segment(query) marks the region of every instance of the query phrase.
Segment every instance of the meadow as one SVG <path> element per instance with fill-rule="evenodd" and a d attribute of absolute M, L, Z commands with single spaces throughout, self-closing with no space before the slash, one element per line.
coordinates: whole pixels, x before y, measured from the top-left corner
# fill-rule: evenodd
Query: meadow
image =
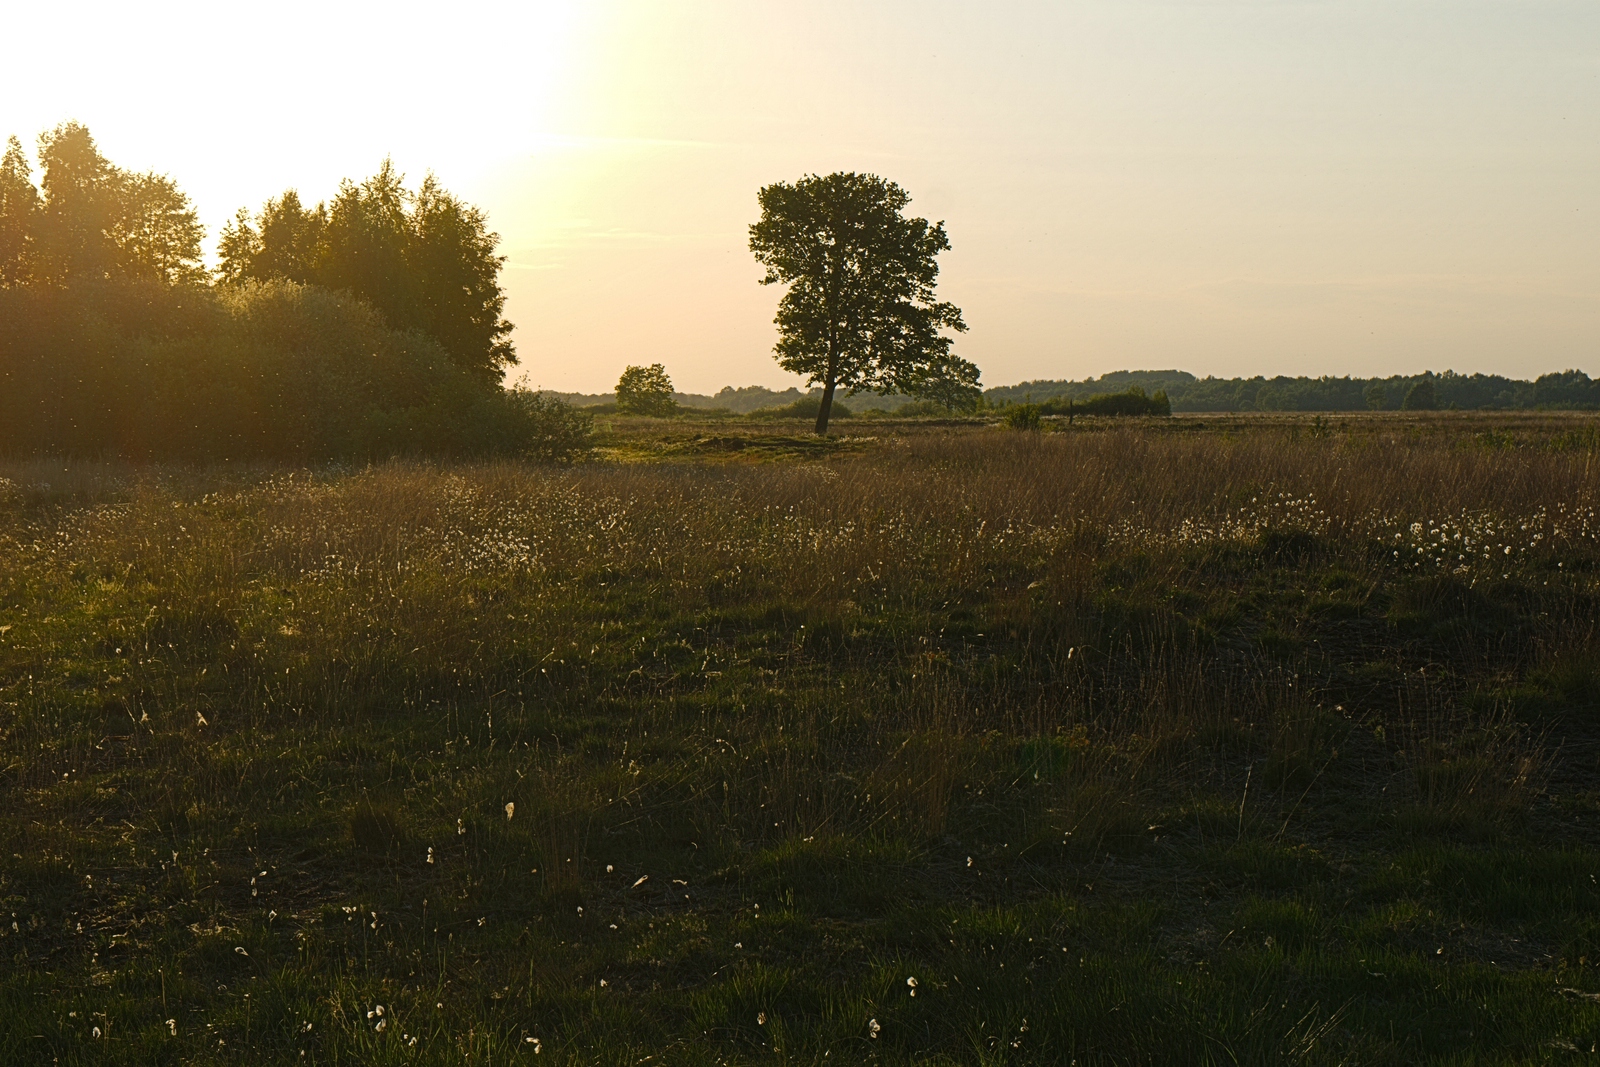
<path fill-rule="evenodd" d="M 1532 413 L 1050 420 L 1036 433 L 968 421 L 854 420 L 820 441 L 801 425 L 611 418 L 592 457 L 579 463 L 145 466 L 42 460 L 0 462 L 0 1056 L 5 1063 L 662 1064 L 1525 1064 L 1592 1057 L 1600 1039 L 1600 436 L 1593 416 Z"/>

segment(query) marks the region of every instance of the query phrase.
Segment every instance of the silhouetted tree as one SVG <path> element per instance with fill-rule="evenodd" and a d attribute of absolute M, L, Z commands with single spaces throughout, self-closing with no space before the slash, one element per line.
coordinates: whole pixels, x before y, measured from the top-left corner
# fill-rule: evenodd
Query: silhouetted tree
<path fill-rule="evenodd" d="M 42 206 L 35 235 L 34 279 L 61 284 L 74 280 L 102 279 L 113 275 L 117 256 L 110 236 L 115 209 L 117 171 L 99 151 L 87 128 L 77 123 L 66 123 L 40 136 L 38 154 L 41 166 Z"/>
<path fill-rule="evenodd" d="M 279 197 L 268 200 L 253 224 L 247 210 L 241 208 L 231 222 L 225 224 L 219 242 L 219 280 L 234 285 L 249 279 L 266 280 L 282 279 L 304 284 L 311 283 L 315 275 L 321 241 L 327 225 L 327 211 L 321 204 L 314 210 L 305 210 L 296 191 L 288 190 Z"/>
<path fill-rule="evenodd" d="M 189 199 L 170 178 L 152 173 L 129 173 L 110 163 L 100 152 L 87 127 L 70 121 L 39 137 L 42 195 L 33 217 L 26 252 L 29 280 L 57 285 L 121 277 L 145 278 L 168 283 L 200 281 L 205 276 L 201 261 L 202 229 Z"/>
<path fill-rule="evenodd" d="M 205 281 L 207 275 L 201 261 L 201 247 L 204 231 L 190 202 L 173 180 L 162 174 L 122 174 L 118 190 L 117 209 L 113 215 L 110 238 L 117 251 L 118 270 L 123 274 L 170 283 Z"/>
<path fill-rule="evenodd" d="M 616 388 L 617 410 L 623 413 L 656 416 L 670 416 L 676 412 L 677 405 L 673 397 L 673 386 L 662 364 L 658 363 L 646 367 L 628 366 L 620 377 Z"/>
<path fill-rule="evenodd" d="M 331 203 L 306 210 L 294 190 L 268 202 L 253 220 L 242 209 L 222 231 L 218 277 L 226 283 L 288 279 L 349 292 L 379 310 L 394 328 L 419 330 L 440 343 L 456 363 L 485 381 L 498 382 L 516 357 L 509 335 L 512 325 L 503 318 L 504 294 L 497 279 L 505 258 L 495 253 L 499 237 L 488 230 L 484 214 L 445 191 L 431 174 L 414 194 L 405 189 L 403 178 L 387 159 L 377 174 L 359 184 L 346 180 Z"/>
<path fill-rule="evenodd" d="M 32 249 L 40 208 L 40 196 L 31 181 L 31 167 L 18 139 L 13 135 L 8 139 L 6 151 L 0 159 L 0 288 L 27 283 L 31 276 Z"/>
<path fill-rule="evenodd" d="M 952 340 L 940 331 L 966 329 L 958 307 L 934 300 L 938 253 L 950 247 L 943 225 L 903 216 L 911 197 L 897 185 L 873 175 L 840 172 L 765 186 L 757 193 L 762 218 L 750 227 L 750 248 L 766 271 L 761 284 L 787 284 L 775 321 L 781 335 L 775 350 L 781 366 L 823 387 L 815 432 L 825 434 L 836 389 L 871 390 L 940 399 L 976 397 L 978 367 L 950 352 Z"/>

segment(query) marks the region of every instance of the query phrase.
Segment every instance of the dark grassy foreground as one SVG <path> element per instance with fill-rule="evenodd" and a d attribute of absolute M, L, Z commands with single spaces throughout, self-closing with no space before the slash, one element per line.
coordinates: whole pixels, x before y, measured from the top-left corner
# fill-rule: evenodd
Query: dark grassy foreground
<path fill-rule="evenodd" d="M 1041 434 L 887 424 L 822 447 L 779 425 L 764 437 L 648 421 L 613 426 L 609 461 L 564 471 L 506 465 L 314 471 L 147 471 L 36 462 L 0 473 L 0 1063 L 128 1063 L 1530 1063 L 1589 1058 L 1600 1039 L 1600 571 L 1600 439 L 1587 419 L 1219 420 Z"/>

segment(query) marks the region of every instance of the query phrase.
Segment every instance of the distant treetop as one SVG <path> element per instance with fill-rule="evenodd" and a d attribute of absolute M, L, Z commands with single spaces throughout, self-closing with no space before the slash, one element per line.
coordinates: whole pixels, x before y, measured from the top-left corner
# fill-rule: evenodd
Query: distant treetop
<path fill-rule="evenodd" d="M 1578 369 L 1547 374 L 1528 380 L 1481 374 L 1464 375 L 1451 371 L 1369 378 L 1349 377 L 1301 377 L 1200 378 L 1183 371 L 1157 370 L 1153 371 L 1119 371 L 1080 380 L 1036 380 L 984 390 L 985 400 L 992 404 L 1042 402 L 1057 398 L 1081 399 L 1098 394 L 1125 391 L 1133 386 L 1166 393 L 1175 412 L 1423 410 L 1431 407 L 1469 409 L 1600 409 L 1600 383 Z"/>

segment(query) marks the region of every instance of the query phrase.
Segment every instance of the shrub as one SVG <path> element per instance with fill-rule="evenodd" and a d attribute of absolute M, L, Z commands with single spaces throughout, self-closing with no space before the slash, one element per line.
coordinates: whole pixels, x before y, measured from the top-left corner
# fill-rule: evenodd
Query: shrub
<path fill-rule="evenodd" d="M 558 459 L 575 455 L 587 426 L 557 401 L 504 392 L 457 366 L 439 344 L 418 333 L 392 330 L 369 306 L 342 294 L 289 282 L 248 283 L 220 290 L 117 280 L 56 289 L 18 288 L 0 291 L 0 427 L 0 452 L 12 454 L 113 455 L 136 459 L 287 459 L 296 461 L 401 454 L 516 454 Z"/>
<path fill-rule="evenodd" d="M 815 420 L 820 412 L 821 400 L 819 396 L 805 396 L 787 405 L 757 409 L 749 413 L 747 417 L 755 419 L 769 419 L 792 418 Z M 853 416 L 852 410 L 836 398 L 831 407 L 830 418 L 844 418 Z"/>
<path fill-rule="evenodd" d="M 367 459 L 399 456 L 439 456 L 459 458 L 510 456 L 557 463 L 568 463 L 589 454 L 593 414 L 578 410 L 547 394 L 518 389 L 488 393 L 457 388 L 436 390 L 420 406 L 371 412 L 360 426 L 355 453 Z"/>
<path fill-rule="evenodd" d="M 1007 408 L 1003 416 L 1003 424 L 1009 428 L 1020 430 L 1035 431 L 1039 430 L 1041 425 L 1041 406 L 1034 404 L 1019 404 Z"/>
<path fill-rule="evenodd" d="M 1126 392 L 1097 394 L 1084 398 L 1056 397 L 1039 406 L 1043 415 L 1144 415 L 1167 416 L 1171 415 L 1171 406 L 1166 393 L 1160 390 L 1149 396 L 1142 387 L 1132 386 Z"/>
<path fill-rule="evenodd" d="M 936 400 L 928 399 L 919 399 L 908 402 L 892 412 L 887 413 L 897 417 L 918 417 L 923 416 L 946 417 L 958 415 L 972 409 L 961 409 L 949 406 Z"/>

